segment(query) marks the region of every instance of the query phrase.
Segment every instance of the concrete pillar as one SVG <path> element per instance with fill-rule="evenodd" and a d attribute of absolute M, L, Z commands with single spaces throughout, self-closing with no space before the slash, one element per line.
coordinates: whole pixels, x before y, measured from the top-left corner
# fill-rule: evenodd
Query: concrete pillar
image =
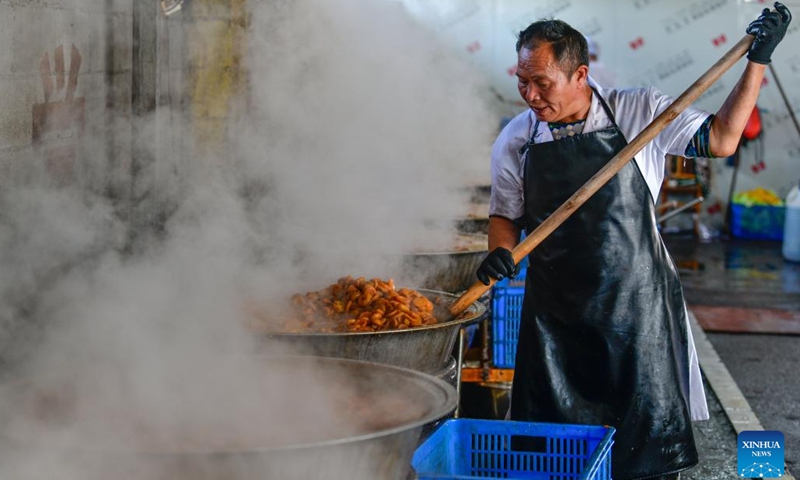
<path fill-rule="evenodd" d="M 160 14 L 158 1 L 153 0 L 133 1 L 132 40 L 132 119 L 132 156 L 130 178 L 129 221 L 131 247 L 135 250 L 147 239 L 157 226 L 157 212 L 155 182 L 157 143 L 156 112 L 156 103 L 158 92 L 158 38 Z"/>

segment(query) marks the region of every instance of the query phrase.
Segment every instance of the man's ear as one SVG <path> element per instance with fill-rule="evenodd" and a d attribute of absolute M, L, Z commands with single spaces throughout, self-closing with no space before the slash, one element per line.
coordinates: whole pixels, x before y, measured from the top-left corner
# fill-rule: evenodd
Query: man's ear
<path fill-rule="evenodd" d="M 588 81 L 589 67 L 586 65 L 580 65 L 573 74 L 573 77 L 576 81 L 578 88 L 582 88 L 586 85 Z"/>

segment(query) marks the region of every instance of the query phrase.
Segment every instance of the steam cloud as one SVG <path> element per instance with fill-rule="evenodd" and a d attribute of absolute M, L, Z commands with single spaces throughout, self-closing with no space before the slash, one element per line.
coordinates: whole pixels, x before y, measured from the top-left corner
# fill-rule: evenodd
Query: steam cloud
<path fill-rule="evenodd" d="M 102 171 L 86 172 L 91 185 L 53 188 L 41 177 L 22 184 L 3 184 L 0 198 L 0 358 L 6 368 L 0 390 L 0 418 L 4 423 L 26 413 L 13 397 L 20 379 L 41 381 L 44 389 L 70 378 L 83 412 L 95 411 L 105 403 L 127 400 L 165 423 L 214 418 L 219 408 L 252 408 L 223 394 L 189 404 L 205 392 L 246 392 L 263 365 L 254 360 L 236 363 L 237 376 L 219 375 L 230 372 L 231 358 L 249 358 L 258 348 L 257 338 L 242 328 L 244 303 L 253 299 L 266 306 L 292 292 L 319 288 L 345 274 L 413 278 L 426 272 L 398 272 L 397 255 L 420 248 L 446 246 L 452 239 L 451 222 L 467 215 L 469 196 L 464 184 L 484 183 L 488 173 L 488 152 L 497 121 L 478 73 L 406 16 L 401 4 L 379 0 L 298 0 L 283 2 L 252 1 L 248 43 L 249 100 L 237 99 L 243 110 L 231 115 L 230 158 L 193 158 L 178 165 L 177 184 L 161 184 L 156 205 L 171 205 L 158 239 L 132 256 L 124 253 L 130 224 L 123 207 L 100 193 L 109 179 Z M 48 449 L 33 449 L 19 456 L 0 449 L 0 478 L 87 478 L 85 473 Z M 273 388 L 292 388 L 297 398 L 320 398 L 316 390 L 297 378 Z M 102 169 L 105 152 L 85 148 L 85 168 Z M 73 446 L 81 440 L 67 428 L 42 439 L 42 445 L 55 439 Z M 324 402 L 306 402 L 320 416 L 335 417 Z M 102 139 L 90 139 L 85 147 L 103 145 Z"/>
<path fill-rule="evenodd" d="M 343 272 L 362 272 L 368 275 L 397 274 L 387 268 L 381 254 L 409 252 L 417 248 L 451 246 L 450 222 L 467 216 L 469 197 L 462 187 L 488 179 L 488 153 L 496 123 L 485 99 L 487 92 L 474 69 L 442 47 L 433 34 L 414 25 L 397 3 L 346 0 L 335 6 L 313 1 L 280 3 L 262 2 L 254 6 L 253 21 L 251 79 L 258 119 L 237 144 L 243 147 L 244 168 L 258 178 L 270 177 L 273 194 L 264 198 L 276 211 L 265 227 L 275 234 L 275 245 L 287 245 L 305 261 L 303 276 L 331 280 Z"/>

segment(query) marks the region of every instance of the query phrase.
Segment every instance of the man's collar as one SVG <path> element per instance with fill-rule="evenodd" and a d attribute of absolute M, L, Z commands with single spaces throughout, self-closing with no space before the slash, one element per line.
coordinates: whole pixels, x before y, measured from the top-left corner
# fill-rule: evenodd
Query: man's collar
<path fill-rule="evenodd" d="M 611 122 L 604 110 L 600 101 L 598 95 L 605 97 L 604 89 L 589 75 L 587 84 L 594 89 L 591 98 L 591 104 L 583 131 L 586 133 L 608 127 Z M 535 139 L 536 142 L 544 142 L 553 140 L 552 135 L 545 121 L 539 124 L 538 134 Z M 537 120 L 533 110 L 529 109 L 528 111 L 531 124 L 531 134 Z"/>
<path fill-rule="evenodd" d="M 611 124 L 611 120 L 606 113 L 600 100 L 600 96 L 608 102 L 604 89 L 589 75 L 588 83 L 593 89 L 591 100 L 591 104 L 584 128 L 584 132 L 589 132 L 598 130 L 607 127 Z"/>

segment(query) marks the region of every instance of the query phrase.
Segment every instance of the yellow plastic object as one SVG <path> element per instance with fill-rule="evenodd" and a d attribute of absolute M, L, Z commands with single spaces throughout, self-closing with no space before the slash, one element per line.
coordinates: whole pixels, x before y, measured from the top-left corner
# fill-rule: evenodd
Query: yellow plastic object
<path fill-rule="evenodd" d="M 737 192 L 734 196 L 733 203 L 750 207 L 751 206 L 784 206 L 784 201 L 780 198 L 771 190 L 770 190 L 759 187 L 757 188 L 742 192 Z"/>

